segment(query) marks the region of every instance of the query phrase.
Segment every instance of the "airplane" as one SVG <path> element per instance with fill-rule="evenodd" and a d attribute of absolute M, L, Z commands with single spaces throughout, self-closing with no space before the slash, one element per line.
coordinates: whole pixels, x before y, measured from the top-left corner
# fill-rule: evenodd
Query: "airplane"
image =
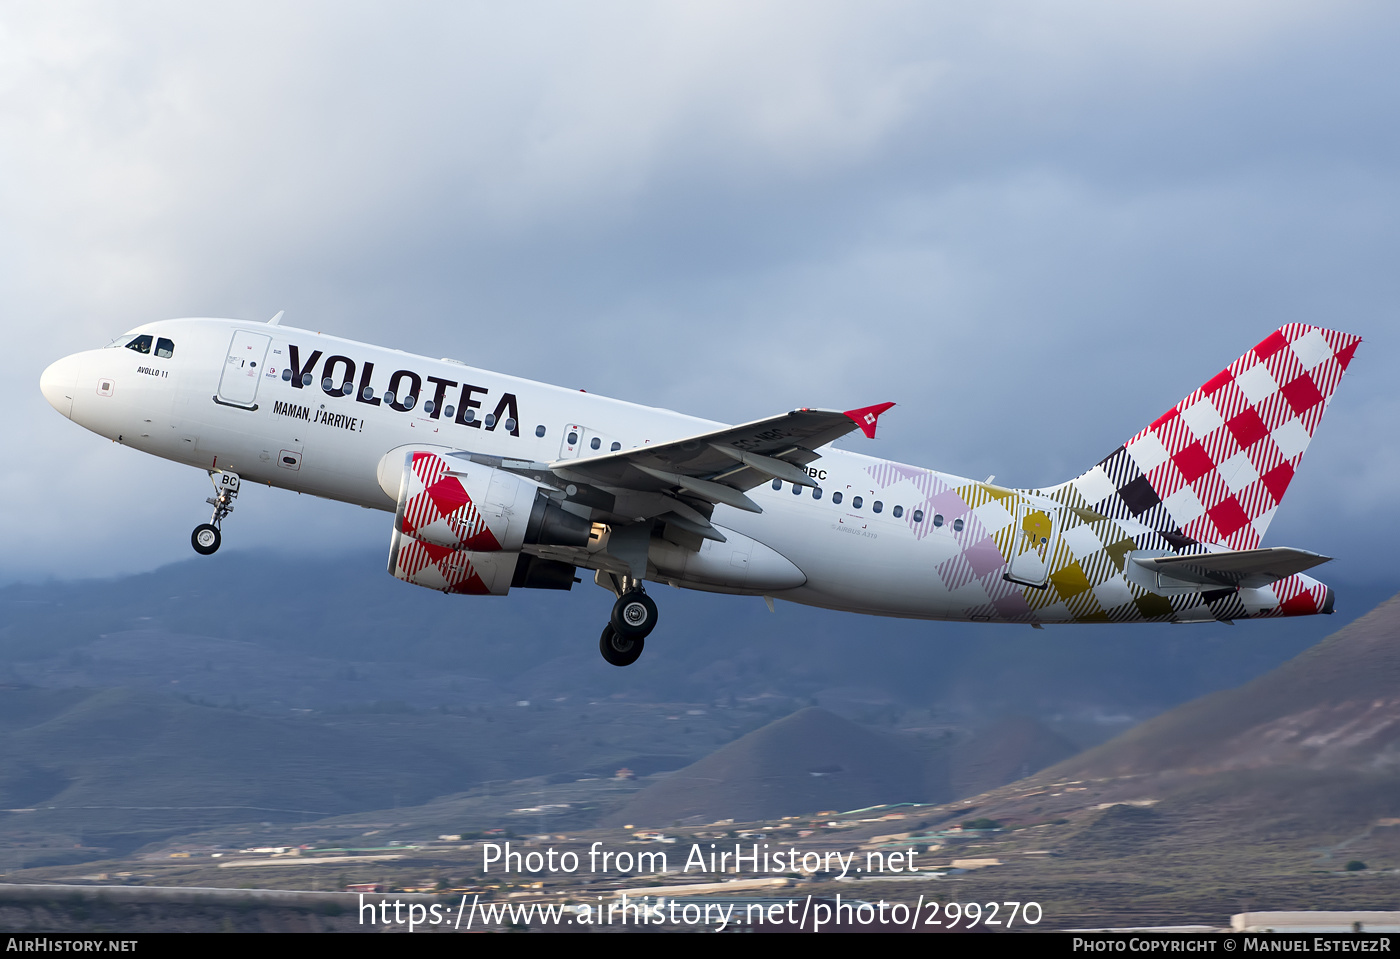
<path fill-rule="evenodd" d="M 210 318 L 171 319 L 140 326 L 102 348 L 68 355 L 45 369 L 39 386 L 49 403 L 73 422 L 124 445 L 206 471 L 214 488 L 212 517 L 191 533 L 195 552 L 212 555 L 244 483 L 264 484 L 393 513 L 387 569 L 404 582 L 453 594 L 502 595 L 514 588 L 571 589 L 585 569 L 617 598 L 598 643 L 604 660 L 618 667 L 635 663 L 659 618 L 646 582 L 885 616 L 1003 623 L 1216 622 L 1333 612 L 1333 589 L 1303 573 L 1330 558 L 1307 550 L 1259 545 L 1361 337 L 1303 324 L 1283 325 L 1079 476 L 1048 488 L 1016 489 L 832 448 L 830 443 L 858 429 L 871 439 L 890 402 L 844 411 L 803 408 L 733 426 L 314 332 L 281 326 L 280 313 L 268 322 Z"/>

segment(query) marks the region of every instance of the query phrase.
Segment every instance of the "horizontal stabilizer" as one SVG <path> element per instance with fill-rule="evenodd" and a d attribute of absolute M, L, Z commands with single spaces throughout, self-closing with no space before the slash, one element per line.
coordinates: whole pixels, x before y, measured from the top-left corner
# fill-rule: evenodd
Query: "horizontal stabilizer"
<path fill-rule="evenodd" d="M 1170 555 L 1151 557 L 1131 556 L 1131 561 L 1142 568 L 1178 581 L 1211 586 L 1254 588 L 1265 586 L 1329 561 L 1330 557 L 1300 549 L 1285 547 L 1267 548 L 1185 555 Z"/>

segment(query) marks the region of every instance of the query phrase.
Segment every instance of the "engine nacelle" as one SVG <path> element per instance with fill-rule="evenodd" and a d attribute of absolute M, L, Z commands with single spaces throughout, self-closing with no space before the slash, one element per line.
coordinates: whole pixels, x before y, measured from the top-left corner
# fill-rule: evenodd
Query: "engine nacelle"
<path fill-rule="evenodd" d="M 504 595 L 512 586 L 524 588 L 571 589 L 575 568 L 567 563 L 520 555 L 520 547 L 527 544 L 582 547 L 588 545 L 592 523 L 559 507 L 539 485 L 508 472 L 472 462 L 467 455 L 444 450 L 400 449 L 387 453 L 379 465 L 379 483 L 397 502 L 388 568 L 396 578 L 438 591 L 478 595 Z"/>
<path fill-rule="evenodd" d="M 517 552 L 475 552 L 444 547 L 408 536 L 395 529 L 392 536 L 388 567 L 391 574 L 409 583 L 444 592 L 474 595 L 504 595 L 509 591 L 521 555 Z"/>
<path fill-rule="evenodd" d="M 587 546 L 592 523 L 556 505 L 539 485 L 509 472 L 472 462 L 466 455 L 418 449 L 387 454 L 379 469 L 381 486 L 387 486 L 391 457 L 402 456 L 398 487 L 393 491 L 397 504 L 394 527 L 397 532 L 437 547 L 476 552 L 518 551 L 522 545 Z"/>

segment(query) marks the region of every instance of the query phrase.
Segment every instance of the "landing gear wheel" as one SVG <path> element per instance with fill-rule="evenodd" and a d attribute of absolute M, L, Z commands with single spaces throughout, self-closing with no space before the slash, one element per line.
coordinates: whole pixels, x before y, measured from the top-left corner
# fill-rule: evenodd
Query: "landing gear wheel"
<path fill-rule="evenodd" d="M 205 523 L 198 526 L 194 529 L 191 539 L 192 545 L 195 551 L 202 555 L 211 555 L 217 551 L 221 543 L 221 533 L 215 525 Z"/>
<path fill-rule="evenodd" d="M 615 603 L 611 616 L 610 624 L 619 636 L 643 639 L 654 629 L 658 619 L 658 612 L 655 604 L 641 589 L 635 589 L 622 594 Z"/>
<path fill-rule="evenodd" d="M 642 637 L 629 638 L 620 636 L 610 623 L 604 629 L 600 638 L 600 651 L 603 657 L 609 664 L 619 667 L 624 667 L 632 664 L 638 659 L 644 649 L 644 641 Z"/>

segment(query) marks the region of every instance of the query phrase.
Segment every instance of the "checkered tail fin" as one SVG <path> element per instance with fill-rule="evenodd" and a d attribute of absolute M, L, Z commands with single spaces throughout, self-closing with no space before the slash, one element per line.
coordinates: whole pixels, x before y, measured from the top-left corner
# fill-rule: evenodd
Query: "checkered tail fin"
<path fill-rule="evenodd" d="M 1216 543 L 1237 550 L 1257 548 L 1360 341 L 1359 336 L 1297 323 L 1281 327 L 1146 427 L 1093 468 L 1070 483 L 1089 508 L 1110 517 L 1135 519 L 1161 532 L 1178 548 L 1191 541 Z"/>

